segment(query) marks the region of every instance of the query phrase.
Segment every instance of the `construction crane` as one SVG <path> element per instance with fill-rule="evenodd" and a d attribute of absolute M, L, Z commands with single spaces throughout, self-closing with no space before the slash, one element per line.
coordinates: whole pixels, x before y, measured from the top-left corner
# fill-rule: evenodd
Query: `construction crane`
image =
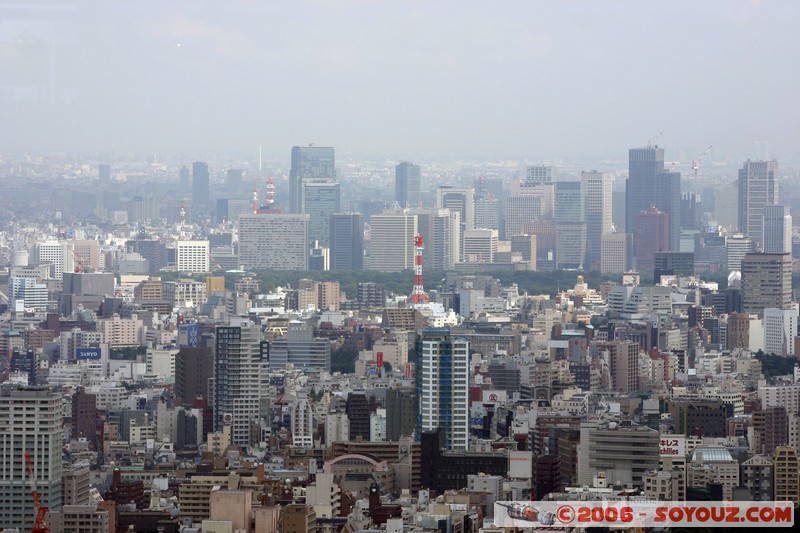
<path fill-rule="evenodd" d="M 647 147 L 649 148 L 653 147 L 657 147 L 657 143 L 662 135 L 663 135 L 663 130 L 656 135 L 656 136 L 648 140 Z"/>
<path fill-rule="evenodd" d="M 697 177 L 698 169 L 701 162 L 706 155 L 713 149 L 713 145 L 710 145 L 705 151 L 692 161 L 692 169 L 694 170 L 694 174 L 695 178 Z"/>
<path fill-rule="evenodd" d="M 24 454 L 34 507 L 36 511 L 35 520 L 34 524 L 29 533 L 48 533 L 49 529 L 46 524 L 45 519 L 47 511 L 47 508 L 41 505 L 38 492 L 36 488 L 36 481 L 33 470 L 30 454 L 27 452 Z"/>

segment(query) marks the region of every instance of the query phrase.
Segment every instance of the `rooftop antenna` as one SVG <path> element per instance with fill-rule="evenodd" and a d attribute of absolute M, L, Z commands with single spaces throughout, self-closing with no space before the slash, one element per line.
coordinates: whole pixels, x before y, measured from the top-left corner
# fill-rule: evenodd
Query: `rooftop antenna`
<path fill-rule="evenodd" d="M 253 186 L 253 201 L 252 210 L 253 214 L 257 214 L 258 208 L 258 195 L 255 184 Z"/>
<path fill-rule="evenodd" d="M 181 224 L 180 229 L 180 240 L 185 240 L 185 225 L 186 211 L 184 206 L 181 206 L 180 213 Z"/>
<path fill-rule="evenodd" d="M 263 168 L 262 161 L 263 163 L 262 154 L 262 145 L 259 145 L 259 160 L 258 167 L 259 173 L 262 172 Z"/>
<path fill-rule="evenodd" d="M 270 209 L 274 207 L 275 199 L 275 187 L 273 179 L 270 175 L 267 180 L 266 191 L 266 200 L 265 200 L 267 208 Z"/>

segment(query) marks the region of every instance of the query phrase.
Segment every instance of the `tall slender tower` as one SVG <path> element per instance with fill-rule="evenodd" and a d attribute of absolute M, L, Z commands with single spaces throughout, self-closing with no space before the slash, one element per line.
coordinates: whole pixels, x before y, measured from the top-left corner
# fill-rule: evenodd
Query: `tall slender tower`
<path fill-rule="evenodd" d="M 747 160 L 739 171 L 739 179 L 738 183 L 739 193 L 738 206 L 739 230 L 756 243 L 758 248 L 762 250 L 762 240 L 763 240 L 765 208 L 776 204 L 778 196 L 778 185 L 776 179 L 778 167 L 777 161 L 753 161 Z"/>
<path fill-rule="evenodd" d="M 29 531 L 34 520 L 34 507 L 24 455 L 30 453 L 36 485 L 42 506 L 52 510 L 60 509 L 62 501 L 62 398 L 45 387 L 22 387 L 4 384 L 0 389 L 0 425 L 3 429 L 0 438 L 0 458 L 3 474 L 0 484 L 3 496 L 0 500 L 0 524 L 7 528 L 19 528 L 24 531 Z"/>
<path fill-rule="evenodd" d="M 414 285 L 412 293 L 408 299 L 408 303 L 417 304 L 429 303 L 429 297 L 424 293 L 423 283 L 422 266 L 423 264 L 422 253 L 424 246 L 423 235 L 417 234 L 414 241 L 415 252 L 414 275 Z"/>
<path fill-rule="evenodd" d="M 195 216 L 206 211 L 209 207 L 210 197 L 210 191 L 209 172 L 207 163 L 198 161 L 193 163 L 192 168 L 192 215 Z"/>
<path fill-rule="evenodd" d="M 429 328 L 424 330 L 418 341 L 417 350 L 417 395 L 419 399 L 417 427 L 418 437 L 424 432 L 440 428 L 445 436 L 445 447 L 454 450 L 467 450 L 469 446 L 469 382 L 470 378 L 469 361 L 469 340 L 452 336 L 449 328 Z"/>

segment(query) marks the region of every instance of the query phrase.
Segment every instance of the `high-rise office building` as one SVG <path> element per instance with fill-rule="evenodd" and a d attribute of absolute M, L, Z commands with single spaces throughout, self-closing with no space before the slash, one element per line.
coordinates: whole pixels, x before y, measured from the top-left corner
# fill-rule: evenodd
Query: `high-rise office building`
<path fill-rule="evenodd" d="M 669 249 L 664 251 L 679 251 L 680 236 L 681 180 L 680 173 L 664 171 L 664 149 L 656 146 L 629 149 L 629 176 L 626 182 L 626 227 L 630 233 L 635 230 L 637 214 L 654 207 L 668 215 L 669 239 Z"/>
<path fill-rule="evenodd" d="M 753 253 L 745 255 L 741 267 L 742 280 L 742 312 L 763 315 L 764 309 L 769 308 L 788 310 L 792 308 L 792 259 L 791 254 L 778 254 Z"/>
<path fill-rule="evenodd" d="M 556 263 L 556 268 L 569 269 L 583 269 L 585 266 L 585 257 L 587 246 L 587 227 L 585 223 L 581 222 L 563 222 L 556 224 L 556 251 L 555 255 Z"/>
<path fill-rule="evenodd" d="M 266 343 L 262 343 L 260 327 L 252 324 L 248 319 L 231 319 L 230 324 L 217 326 L 214 351 L 213 409 L 215 430 L 220 432 L 225 425 L 231 425 L 231 440 L 233 445 L 248 446 L 252 444 L 251 437 L 253 424 L 258 422 L 261 416 L 265 414 L 261 410 L 261 401 L 268 393 L 268 357 L 266 353 Z"/>
<path fill-rule="evenodd" d="M 328 372 L 331 368 L 331 342 L 325 338 L 315 338 L 313 325 L 301 322 L 291 322 L 288 326 L 287 336 L 271 340 L 269 352 L 269 365 L 270 369 L 283 369 L 290 363 L 295 368 L 317 369 Z"/>
<path fill-rule="evenodd" d="M 340 183 L 331 180 L 306 178 L 302 183 L 302 213 L 309 214 L 309 240 L 318 242 L 323 246 L 330 246 L 330 216 L 341 211 L 340 194 Z"/>
<path fill-rule="evenodd" d="M 612 191 L 613 177 L 608 173 L 593 171 L 581 173 L 582 191 L 584 197 L 587 251 L 586 262 L 587 271 L 599 271 L 601 267 L 602 238 L 613 230 L 612 215 Z"/>
<path fill-rule="evenodd" d="M 777 204 L 778 194 L 778 184 L 776 178 L 778 167 L 777 161 L 753 161 L 747 160 L 739 171 L 738 186 L 738 210 L 739 230 L 754 241 L 761 250 L 764 236 L 764 226 L 765 207 Z"/>
<path fill-rule="evenodd" d="M 667 252 L 670 248 L 669 215 L 652 206 L 645 211 L 638 214 L 633 225 L 634 230 L 635 268 L 641 272 L 654 272 L 654 256 L 656 252 Z"/>
<path fill-rule="evenodd" d="M 239 219 L 239 261 L 244 268 L 253 269 L 300 270 L 308 270 L 309 214 L 242 214 Z"/>
<path fill-rule="evenodd" d="M 364 223 L 362 215 L 358 213 L 338 213 L 332 215 L 330 219 L 330 270 L 364 270 Z"/>
<path fill-rule="evenodd" d="M 631 341 L 610 341 L 598 343 L 598 351 L 601 353 L 607 353 L 607 361 L 609 365 L 613 390 L 619 392 L 627 392 L 632 393 L 638 391 L 639 344 Z"/>
<path fill-rule="evenodd" d="M 31 481 L 26 470 L 25 453 L 30 454 L 35 482 L 41 505 L 53 510 L 60 509 L 62 502 L 62 397 L 45 387 L 22 387 L 4 384 L 0 389 L 0 425 L 3 429 L 0 438 L 0 458 L 1 464 L 0 489 L 3 495 L 0 499 L 0 524 L 6 528 L 18 528 L 23 531 L 30 531 L 34 516 L 34 508 L 30 488 Z"/>
<path fill-rule="evenodd" d="M 741 234 L 737 234 L 728 237 L 725 241 L 726 253 L 726 265 L 729 272 L 741 270 L 741 264 L 745 255 L 753 251 L 753 240 Z"/>
<path fill-rule="evenodd" d="M 557 224 L 562 223 L 581 222 L 585 220 L 585 196 L 583 193 L 583 181 L 559 181 L 554 184 L 554 218 Z"/>
<path fill-rule="evenodd" d="M 417 208 L 421 207 L 421 171 L 420 166 L 407 162 L 402 162 L 395 167 L 395 199 L 401 208 Z"/>
<path fill-rule="evenodd" d="M 629 259 L 632 247 L 632 241 L 631 234 L 625 233 L 609 233 L 602 236 L 601 243 L 600 271 L 603 273 L 619 273 L 627 271 L 630 267 L 630 263 Z"/>
<path fill-rule="evenodd" d="M 475 228 L 480 229 L 492 229 L 501 230 L 501 224 L 500 201 L 496 198 L 475 198 Z"/>
<path fill-rule="evenodd" d="M 190 407 L 198 397 L 208 400 L 209 396 L 209 380 L 213 378 L 214 366 L 213 350 L 209 347 L 196 347 L 182 346 L 175 357 L 175 379 L 174 390 L 176 398 L 176 404 Z"/>
<path fill-rule="evenodd" d="M 543 208 L 542 197 L 535 195 L 516 195 L 508 197 L 506 201 L 505 220 L 505 233 L 507 240 L 510 236 L 524 233 L 525 231 L 523 227 L 536 220 L 539 220 L 543 215 Z"/>
<path fill-rule="evenodd" d="M 414 210 L 418 220 L 418 232 L 424 237 L 423 262 L 426 269 L 435 270 L 445 270 L 452 269 L 461 256 L 462 239 L 461 234 L 460 213 L 446 209 L 427 209 L 425 210 Z"/>
<path fill-rule="evenodd" d="M 417 394 L 419 401 L 417 428 L 418 433 L 440 429 L 444 433 L 445 447 L 454 450 L 467 450 L 469 446 L 469 387 L 470 383 L 469 358 L 469 341 L 452 335 L 448 328 L 430 328 L 424 330 L 418 341 L 417 352 Z"/>
<path fill-rule="evenodd" d="M 764 207 L 764 219 L 763 228 L 764 236 L 762 244 L 762 248 L 765 253 L 791 253 L 792 249 L 792 217 L 788 206 L 776 205 Z"/>
<path fill-rule="evenodd" d="M 297 214 L 302 213 L 302 199 L 303 195 L 302 182 L 307 178 L 323 178 L 333 180 L 336 176 L 334 147 L 320 147 L 311 145 L 306 147 L 296 146 L 291 149 L 291 166 L 289 178 L 290 186 L 290 206 L 291 212 Z"/>
<path fill-rule="evenodd" d="M 293 447 L 300 448 L 313 448 L 313 414 L 311 406 L 307 398 L 301 398 L 291 407 L 291 423 L 292 443 Z"/>
<path fill-rule="evenodd" d="M 498 246 L 498 231 L 487 229 L 472 229 L 466 231 L 464 235 L 464 249 L 463 256 L 465 262 L 480 263 L 493 263 L 497 254 Z"/>
<path fill-rule="evenodd" d="M 552 183 L 554 179 L 555 170 L 552 165 L 532 165 L 526 167 L 526 175 L 525 180 L 526 186 L 531 186 L 543 183 Z"/>
<path fill-rule="evenodd" d="M 184 240 L 177 242 L 176 251 L 176 265 L 178 270 L 182 272 L 203 273 L 210 271 L 210 245 L 208 240 Z"/>
<path fill-rule="evenodd" d="M 381 215 L 373 215 L 370 220 L 370 247 L 369 269 L 390 272 L 394 272 L 413 268 L 414 262 L 414 238 L 418 232 L 417 217 L 406 210 L 398 212 L 387 212 Z"/>
<path fill-rule="evenodd" d="M 470 188 L 457 188 L 449 186 L 440 186 L 437 190 L 437 200 L 436 207 L 439 209 L 449 209 L 460 213 L 462 227 L 464 230 L 474 228 L 474 189 Z"/>
<path fill-rule="evenodd" d="M 209 172 L 207 163 L 198 161 L 193 163 L 192 168 L 192 211 L 193 215 L 197 215 L 206 212 L 210 206 L 210 183 Z"/>

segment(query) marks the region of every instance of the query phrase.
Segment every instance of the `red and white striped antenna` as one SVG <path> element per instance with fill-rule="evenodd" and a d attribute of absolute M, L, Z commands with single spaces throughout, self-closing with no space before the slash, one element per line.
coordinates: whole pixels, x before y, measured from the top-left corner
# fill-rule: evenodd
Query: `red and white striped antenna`
<path fill-rule="evenodd" d="M 180 213 L 181 224 L 180 229 L 180 240 L 185 240 L 185 227 L 186 211 L 184 206 L 181 206 Z"/>
<path fill-rule="evenodd" d="M 266 206 L 269 210 L 274 207 L 275 199 L 275 187 L 273 179 L 270 175 L 267 180 L 266 191 Z"/>
<path fill-rule="evenodd" d="M 253 186 L 253 199 L 252 212 L 253 214 L 257 214 L 258 210 L 258 195 L 255 184 Z"/>
<path fill-rule="evenodd" d="M 422 268 L 423 262 L 422 255 L 422 251 L 424 247 L 423 237 L 421 234 L 417 234 L 414 241 L 415 253 L 414 276 L 414 287 L 412 293 L 408 298 L 407 303 L 414 304 L 418 304 L 429 303 L 429 299 L 424 291 L 423 284 L 423 279 Z"/>

